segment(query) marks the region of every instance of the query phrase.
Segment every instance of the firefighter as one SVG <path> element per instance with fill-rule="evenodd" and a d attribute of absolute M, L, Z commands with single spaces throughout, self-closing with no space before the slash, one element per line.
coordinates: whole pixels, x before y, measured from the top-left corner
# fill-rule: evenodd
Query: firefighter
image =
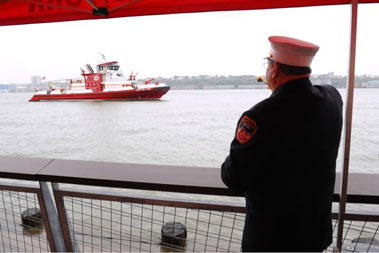
<path fill-rule="evenodd" d="M 230 152 L 221 168 L 222 179 L 227 187 L 246 198 L 246 216 L 242 244 L 242 251 L 322 251 L 332 243 L 332 231 L 331 210 L 335 179 L 336 161 L 341 136 L 343 103 L 340 94 L 332 85 L 313 85 L 309 79 L 311 72 L 310 65 L 319 47 L 311 43 L 292 38 L 272 35 L 269 39 L 271 50 L 267 58 L 266 81 L 272 92 L 270 96 L 243 113 L 237 124 L 235 135 L 230 148 Z"/>

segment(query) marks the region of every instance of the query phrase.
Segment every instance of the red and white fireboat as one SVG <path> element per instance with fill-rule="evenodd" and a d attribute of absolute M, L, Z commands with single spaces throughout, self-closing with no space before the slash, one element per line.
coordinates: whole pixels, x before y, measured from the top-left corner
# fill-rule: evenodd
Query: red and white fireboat
<path fill-rule="evenodd" d="M 97 72 L 93 71 L 92 67 L 88 63 L 86 66 L 88 73 L 82 70 L 83 79 L 75 80 L 71 80 L 70 89 L 57 89 L 51 85 L 47 91 L 37 91 L 29 101 L 44 101 L 67 100 L 146 100 L 159 99 L 169 91 L 170 87 L 163 83 L 153 82 L 154 79 L 149 79 L 145 81 L 139 82 L 136 79 L 136 75 L 131 74 L 129 78 L 126 78 L 122 73 L 119 65 L 117 61 L 112 61 L 99 64 L 96 67 Z"/>

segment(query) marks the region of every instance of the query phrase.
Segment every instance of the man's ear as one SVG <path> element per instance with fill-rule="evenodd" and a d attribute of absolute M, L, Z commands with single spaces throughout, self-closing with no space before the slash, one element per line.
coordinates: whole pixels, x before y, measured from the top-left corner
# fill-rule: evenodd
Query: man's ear
<path fill-rule="evenodd" d="M 273 62 L 273 70 L 271 76 L 273 78 L 275 78 L 278 74 L 279 68 L 279 64 L 277 62 Z"/>

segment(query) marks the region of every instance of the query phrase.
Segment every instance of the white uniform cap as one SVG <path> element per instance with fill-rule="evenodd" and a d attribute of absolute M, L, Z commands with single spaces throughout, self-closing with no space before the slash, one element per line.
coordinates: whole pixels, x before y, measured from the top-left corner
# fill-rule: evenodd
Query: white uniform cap
<path fill-rule="evenodd" d="M 319 50 L 319 46 L 308 42 L 292 38 L 280 36 L 272 36 L 268 38 L 271 43 L 271 49 L 270 53 L 269 58 L 280 63 L 293 66 L 304 67 L 310 67 L 312 61 L 314 56 L 317 52 Z"/>

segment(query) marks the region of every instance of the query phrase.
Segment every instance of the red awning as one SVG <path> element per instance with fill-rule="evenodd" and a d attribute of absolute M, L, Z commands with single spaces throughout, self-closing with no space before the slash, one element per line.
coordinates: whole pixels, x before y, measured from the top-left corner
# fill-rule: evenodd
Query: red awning
<path fill-rule="evenodd" d="M 149 15 L 199 12 L 216 11 L 243 10 L 264 9 L 294 7 L 329 5 L 350 4 L 350 0 L 248 0 L 101 0 L 103 1 L 95 0 L 0 0 L 0 25 L 9 25 L 50 22 L 79 20 L 108 18 Z M 379 0 L 374 1 L 370 0 L 363 0 L 359 3 L 379 2 Z"/>

